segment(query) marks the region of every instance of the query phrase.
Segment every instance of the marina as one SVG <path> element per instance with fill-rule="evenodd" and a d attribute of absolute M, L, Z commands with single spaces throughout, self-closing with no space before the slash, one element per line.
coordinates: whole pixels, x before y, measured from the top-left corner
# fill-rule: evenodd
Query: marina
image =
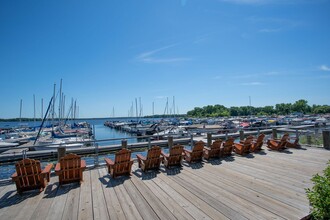
<path fill-rule="evenodd" d="M 300 149 L 291 149 L 280 152 L 265 150 L 247 157 L 236 156 L 193 164 L 184 163 L 182 168 L 165 169 L 162 165 L 159 172 L 154 171 L 143 174 L 134 161 L 132 175 L 128 177 L 111 178 L 104 167 L 86 170 L 83 174 L 85 180 L 80 184 L 69 184 L 59 187 L 57 177 L 52 175 L 49 184 L 43 192 L 26 192 L 21 196 L 16 193 L 15 185 L 2 182 L 0 188 L 0 219 L 129 219 L 300 219 L 308 214 L 310 208 L 304 189 L 312 186 L 310 179 L 312 175 L 322 172 L 330 156 L 330 152 L 324 149 L 309 147 L 304 147 Z"/>

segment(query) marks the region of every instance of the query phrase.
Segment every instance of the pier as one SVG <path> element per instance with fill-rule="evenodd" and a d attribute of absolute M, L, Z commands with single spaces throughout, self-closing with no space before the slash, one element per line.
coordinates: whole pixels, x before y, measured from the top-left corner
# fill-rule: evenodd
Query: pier
<path fill-rule="evenodd" d="M 233 155 L 232 157 L 193 164 L 184 163 L 182 168 L 175 168 L 168 170 L 162 165 L 159 172 L 154 171 L 142 173 L 135 161 L 131 176 L 112 179 L 104 166 L 84 171 L 84 181 L 80 184 L 70 184 L 59 187 L 58 182 L 58 177 L 52 176 L 46 189 L 40 193 L 35 191 L 25 192 L 22 196 L 18 195 L 14 184 L 6 182 L 0 182 L 0 219 L 93 219 L 250 219 L 300 219 L 308 214 L 310 207 L 304 189 L 312 187 L 311 178 L 314 174 L 321 173 L 330 157 L 330 151 L 321 148 L 305 147 L 298 149 L 289 149 L 282 152 L 270 151 L 264 147 L 264 151 L 244 157 Z"/>

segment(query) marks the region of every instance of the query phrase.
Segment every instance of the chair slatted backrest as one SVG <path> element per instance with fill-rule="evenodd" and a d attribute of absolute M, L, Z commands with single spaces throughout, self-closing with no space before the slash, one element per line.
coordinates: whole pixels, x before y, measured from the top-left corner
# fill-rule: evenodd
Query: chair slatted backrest
<path fill-rule="evenodd" d="M 22 188 L 27 187 L 31 187 L 39 185 L 42 181 L 40 175 L 42 171 L 40 165 L 40 161 L 26 158 L 28 159 L 23 160 L 16 163 L 15 166 L 18 178 L 19 178 L 19 184 Z"/>
<path fill-rule="evenodd" d="M 191 156 L 192 160 L 197 159 L 203 158 L 202 157 L 205 143 L 203 141 L 199 141 L 197 142 L 196 142 L 192 150 Z"/>
<path fill-rule="evenodd" d="M 233 147 L 234 143 L 234 139 L 233 137 L 229 137 L 223 144 L 224 151 L 224 155 L 228 155 L 231 154 Z"/>
<path fill-rule="evenodd" d="M 81 157 L 75 154 L 67 154 L 67 155 L 61 158 L 60 159 L 60 164 L 62 172 L 63 178 L 63 179 L 67 180 L 74 179 L 79 179 L 81 176 Z"/>
<path fill-rule="evenodd" d="M 151 167 L 158 166 L 159 163 L 161 159 L 160 157 L 161 153 L 161 148 L 158 146 L 153 146 L 152 148 L 148 150 L 147 158 L 146 162 L 148 167 Z"/>
<path fill-rule="evenodd" d="M 218 150 L 218 148 L 220 152 L 220 148 L 223 141 L 220 139 L 215 140 L 212 144 L 211 147 L 212 150 Z"/>
<path fill-rule="evenodd" d="M 289 138 L 289 134 L 287 133 L 285 133 L 282 137 L 279 144 L 280 147 L 285 147 Z"/>
<path fill-rule="evenodd" d="M 265 135 L 266 134 L 261 133 L 258 137 L 256 141 L 258 143 L 263 143 Z"/>
<path fill-rule="evenodd" d="M 128 169 L 129 171 L 129 167 L 131 159 L 131 151 L 127 149 L 123 148 L 115 154 L 115 159 L 114 172 L 116 173 L 120 173 L 127 172 Z"/>
<path fill-rule="evenodd" d="M 168 161 L 169 159 L 169 164 L 176 164 L 180 162 L 182 158 L 182 155 L 184 147 L 181 145 L 177 145 L 173 146 L 170 150 L 169 155 Z"/>

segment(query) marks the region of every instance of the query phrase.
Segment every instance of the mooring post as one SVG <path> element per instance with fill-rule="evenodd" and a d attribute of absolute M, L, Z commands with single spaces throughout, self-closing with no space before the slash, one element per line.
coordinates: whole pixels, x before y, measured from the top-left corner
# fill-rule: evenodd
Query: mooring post
<path fill-rule="evenodd" d="M 127 139 L 122 139 L 121 143 L 122 147 L 123 148 L 127 148 Z"/>
<path fill-rule="evenodd" d="M 325 149 L 330 150 L 330 130 L 323 130 L 322 135 L 323 133 L 323 145 Z"/>
<path fill-rule="evenodd" d="M 212 144 L 212 133 L 207 133 L 207 147 L 210 148 Z"/>
<path fill-rule="evenodd" d="M 97 167 L 99 166 L 99 156 L 98 158 L 99 154 L 99 151 L 98 144 L 94 142 L 95 150 L 95 155 L 94 166 Z"/>
<path fill-rule="evenodd" d="M 241 129 L 239 132 L 240 140 L 244 140 L 244 130 Z"/>
<path fill-rule="evenodd" d="M 274 128 L 273 127 L 272 132 L 273 139 L 277 139 L 277 130 L 278 129 Z"/>
<path fill-rule="evenodd" d="M 190 143 L 191 149 L 194 145 L 193 134 L 191 134 L 190 141 Z"/>
<path fill-rule="evenodd" d="M 151 139 L 152 138 L 148 137 L 148 149 L 151 149 Z"/>
<path fill-rule="evenodd" d="M 307 145 L 309 145 L 310 147 L 311 143 L 311 133 L 308 132 L 307 135 Z"/>
<path fill-rule="evenodd" d="M 168 144 L 170 150 L 173 146 L 173 136 L 168 136 Z"/>
<path fill-rule="evenodd" d="M 66 152 L 66 147 L 62 146 L 60 146 L 57 148 L 58 156 L 58 160 L 59 162 L 60 158 L 65 156 Z"/>

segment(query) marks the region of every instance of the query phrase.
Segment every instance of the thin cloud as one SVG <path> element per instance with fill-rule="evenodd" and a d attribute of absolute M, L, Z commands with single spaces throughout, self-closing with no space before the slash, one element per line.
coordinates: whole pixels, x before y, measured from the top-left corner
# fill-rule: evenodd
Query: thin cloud
<path fill-rule="evenodd" d="M 239 85 L 248 86 L 257 86 L 264 85 L 264 83 L 258 82 L 248 82 L 244 83 L 240 83 Z"/>
<path fill-rule="evenodd" d="M 308 3 L 312 3 L 316 1 L 317 0 L 220 0 L 220 1 L 234 4 L 238 4 L 253 5 L 260 5 L 277 4 L 295 4 Z"/>
<path fill-rule="evenodd" d="M 320 67 L 319 65 L 319 70 L 324 71 L 330 71 L 330 67 L 329 67 L 326 65 L 321 65 Z"/>
<path fill-rule="evenodd" d="M 166 99 L 168 97 L 166 96 L 156 96 L 155 99 Z"/>
<path fill-rule="evenodd" d="M 163 47 L 150 51 L 145 52 L 140 54 L 136 57 L 140 62 L 149 63 L 173 63 L 175 62 L 188 61 L 192 59 L 183 57 L 163 58 L 159 58 L 154 55 L 156 55 L 160 52 L 176 46 L 178 44 L 174 44 L 170 45 Z"/>

